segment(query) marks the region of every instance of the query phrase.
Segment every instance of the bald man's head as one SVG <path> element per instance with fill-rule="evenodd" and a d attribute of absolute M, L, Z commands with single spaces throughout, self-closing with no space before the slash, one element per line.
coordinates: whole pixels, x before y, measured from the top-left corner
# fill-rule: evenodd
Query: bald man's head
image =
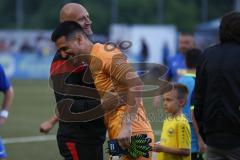
<path fill-rule="evenodd" d="M 87 35 L 91 35 L 92 33 L 92 31 L 91 26 L 92 22 L 89 17 L 89 15 L 87 11 L 81 4 L 73 3 L 66 3 L 62 8 L 60 12 L 60 22 L 70 21 L 74 21 L 80 24 L 84 31 Z"/>

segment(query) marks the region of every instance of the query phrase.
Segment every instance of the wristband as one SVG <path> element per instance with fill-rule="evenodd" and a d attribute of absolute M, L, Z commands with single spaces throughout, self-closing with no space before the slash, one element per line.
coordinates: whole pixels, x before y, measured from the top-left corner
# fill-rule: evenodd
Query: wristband
<path fill-rule="evenodd" d="M 0 112 L 0 116 L 6 118 L 8 117 L 9 112 L 7 110 L 3 110 Z"/>

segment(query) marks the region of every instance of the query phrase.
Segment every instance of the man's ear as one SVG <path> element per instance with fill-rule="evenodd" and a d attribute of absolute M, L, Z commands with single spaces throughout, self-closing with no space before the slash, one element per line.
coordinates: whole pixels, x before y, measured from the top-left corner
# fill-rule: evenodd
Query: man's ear
<path fill-rule="evenodd" d="M 84 36 L 79 33 L 77 33 L 76 36 L 77 41 L 80 42 L 82 41 L 83 37 Z"/>

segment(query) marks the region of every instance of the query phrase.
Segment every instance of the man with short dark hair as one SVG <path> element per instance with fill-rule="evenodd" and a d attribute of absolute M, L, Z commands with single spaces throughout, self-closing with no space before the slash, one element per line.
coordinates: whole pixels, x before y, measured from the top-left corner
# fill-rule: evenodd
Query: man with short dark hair
<path fill-rule="evenodd" d="M 194 94 L 194 90 L 196 74 L 196 67 L 198 59 L 198 58 L 202 52 L 202 51 L 196 48 L 186 51 L 185 56 L 185 61 L 187 69 L 180 76 L 179 74 L 178 82 L 182 84 L 186 85 L 189 91 L 188 99 L 183 109 L 184 114 L 188 120 L 190 126 L 191 132 L 191 160 L 202 160 L 202 156 L 201 153 L 205 152 L 206 148 L 206 147 L 199 132 L 199 130 L 193 113 L 194 107 L 193 102 Z"/>
<path fill-rule="evenodd" d="M 52 34 L 52 41 L 54 41 L 59 52 L 62 52 L 72 59 L 75 66 L 80 65 L 83 63 L 87 65 L 93 78 L 93 81 L 100 96 L 102 105 L 99 111 L 103 110 L 105 123 L 108 131 L 109 139 L 117 139 L 120 146 L 125 150 L 129 148 L 132 135 L 145 134 L 152 139 L 152 144 L 154 141 L 154 135 L 150 124 L 147 119 L 142 100 L 140 91 L 143 89 L 142 82 L 132 67 L 127 61 L 126 57 L 117 48 L 112 51 L 106 51 L 104 45 L 99 43 L 93 44 L 86 35 L 81 27 L 78 23 L 68 21 L 60 24 Z M 132 159 L 122 155 L 121 159 Z M 84 95 L 89 95 L 88 91 L 85 91 Z M 63 113 L 60 117 L 66 118 Z M 112 103 L 106 103 L 113 99 Z M 82 118 L 80 115 L 78 118 Z M 144 159 L 149 159 L 150 157 Z M 75 115 L 71 115 L 76 117 Z"/>
<path fill-rule="evenodd" d="M 168 78 L 172 80 L 173 81 L 177 81 L 177 77 L 180 72 L 185 69 L 186 69 L 185 60 L 184 56 L 187 50 L 191 49 L 195 47 L 195 43 L 193 35 L 189 33 L 182 33 L 179 35 L 178 44 L 178 52 L 173 56 L 169 56 L 167 60 L 167 64 L 165 64 L 169 67 Z"/>
<path fill-rule="evenodd" d="M 205 141 L 208 146 L 207 153 L 207 160 L 239 160 L 240 154 L 240 82 L 240 67 L 239 63 L 240 57 L 240 12 L 229 12 L 222 17 L 219 33 L 220 40 L 220 44 L 218 44 L 205 50 L 201 56 L 196 71 L 195 105 L 194 112 L 197 121 Z"/>

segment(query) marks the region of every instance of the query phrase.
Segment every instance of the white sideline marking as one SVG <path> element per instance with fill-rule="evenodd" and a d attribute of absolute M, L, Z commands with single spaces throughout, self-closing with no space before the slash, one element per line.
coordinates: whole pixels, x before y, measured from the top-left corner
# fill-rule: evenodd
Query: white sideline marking
<path fill-rule="evenodd" d="M 6 144 L 10 144 L 23 143 L 38 142 L 51 141 L 56 140 L 56 135 L 44 135 L 42 136 L 33 136 L 23 137 L 7 138 L 3 139 L 3 143 Z M 160 134 L 160 130 L 155 130 L 154 133 L 155 136 L 159 136 Z"/>
<path fill-rule="evenodd" d="M 47 141 L 56 140 L 56 135 L 44 135 L 42 136 L 35 136 L 23 137 L 7 138 L 3 139 L 3 143 L 6 144 L 24 143 L 35 142 L 40 142 Z"/>

